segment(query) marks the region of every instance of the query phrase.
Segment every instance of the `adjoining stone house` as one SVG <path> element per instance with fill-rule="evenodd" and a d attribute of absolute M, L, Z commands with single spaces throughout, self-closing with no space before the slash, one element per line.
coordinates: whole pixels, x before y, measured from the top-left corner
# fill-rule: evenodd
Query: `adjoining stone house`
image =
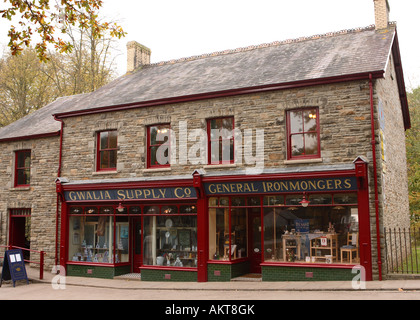
<path fill-rule="evenodd" d="M 141 272 L 142 280 L 195 281 L 227 281 L 241 274 L 260 273 L 263 280 L 328 280 L 351 279 L 353 266 L 363 266 L 368 280 L 382 278 L 384 255 L 381 241 L 383 226 L 409 224 L 408 199 L 404 131 L 411 128 L 395 23 L 388 23 L 388 1 L 376 0 L 375 7 L 377 20 L 375 26 L 255 46 L 150 65 L 150 49 L 133 42 L 128 43 L 128 73 L 91 94 L 63 98 L 20 121 L 0 130 L 0 143 L 7 152 L 2 155 L 2 173 L 7 185 L 1 188 L 2 243 L 10 243 L 10 215 L 18 208 L 31 208 L 31 249 L 48 251 L 48 263 L 58 263 L 66 267 L 68 275 L 108 277 L 131 272 Z M 22 150 L 30 150 L 30 185 L 16 185 L 14 177 L 26 169 L 15 164 Z M 35 124 L 32 119 L 43 119 L 44 123 Z"/>

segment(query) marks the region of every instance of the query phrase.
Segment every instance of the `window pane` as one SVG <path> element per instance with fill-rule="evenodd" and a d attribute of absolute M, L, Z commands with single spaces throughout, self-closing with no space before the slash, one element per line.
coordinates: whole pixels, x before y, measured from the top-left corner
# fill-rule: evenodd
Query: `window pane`
<path fill-rule="evenodd" d="M 144 213 L 147 214 L 159 214 L 160 212 L 160 210 L 158 206 L 148 206 L 144 207 Z"/>
<path fill-rule="evenodd" d="M 77 262 L 102 263 L 113 263 L 113 229 L 112 216 L 94 216 L 87 219 L 85 217 L 77 216 L 72 216 L 69 220 L 69 260 Z M 116 263 L 120 257 L 117 256 Z"/>
<path fill-rule="evenodd" d="M 289 112 L 290 122 L 290 132 L 292 133 L 296 133 L 303 132 L 302 116 L 302 112 L 298 111 L 291 111 Z"/>
<path fill-rule="evenodd" d="M 266 206 L 277 206 L 284 205 L 284 196 L 264 196 L 263 205 Z"/>
<path fill-rule="evenodd" d="M 305 134 L 305 154 L 308 155 L 314 155 L 318 154 L 318 145 L 317 134 L 315 133 L 311 133 L 309 134 Z"/>
<path fill-rule="evenodd" d="M 150 166 L 168 165 L 169 164 L 169 160 L 168 153 L 169 155 L 169 150 L 168 146 L 153 146 L 155 147 L 150 147 L 149 152 L 150 162 Z"/>
<path fill-rule="evenodd" d="M 175 206 L 163 206 L 161 211 L 163 215 L 164 214 L 174 214 L 178 213 L 178 208 Z"/>
<path fill-rule="evenodd" d="M 30 169 L 28 168 L 26 169 L 18 169 L 17 172 L 17 184 L 20 185 L 29 185 L 30 183 Z"/>
<path fill-rule="evenodd" d="M 358 249 L 359 251 L 358 238 L 358 212 L 357 207 L 333 206 L 318 206 L 303 208 L 302 206 L 298 206 L 291 208 L 264 208 L 264 261 L 292 262 L 337 263 L 350 263 L 357 264 L 359 260 Z"/>
<path fill-rule="evenodd" d="M 347 193 L 345 194 L 335 194 L 334 197 L 334 203 L 337 204 L 356 204 L 357 202 L 357 194 L 355 193 Z"/>
<path fill-rule="evenodd" d="M 110 131 L 109 134 L 109 143 L 108 148 L 117 148 L 117 135 L 118 137 L 117 131 Z"/>
<path fill-rule="evenodd" d="M 129 208 L 129 213 L 132 214 L 141 214 L 141 207 L 135 206 Z"/>
<path fill-rule="evenodd" d="M 233 140 L 223 140 L 222 143 L 221 148 L 222 152 L 221 157 L 221 161 L 228 162 L 229 162 L 233 161 L 234 157 L 234 144 Z"/>
<path fill-rule="evenodd" d="M 231 246 L 231 252 L 228 245 L 226 248 L 226 243 L 224 249 L 224 256 L 229 255 L 229 251 L 230 253 L 230 260 L 247 257 L 247 209 L 245 208 L 231 208 L 231 232 L 230 236 Z M 253 240 L 257 240 L 259 244 L 259 249 L 261 249 L 260 241 L 261 237 L 257 238 Z M 259 227 L 260 226 L 254 225 L 249 228 Z"/>
<path fill-rule="evenodd" d="M 170 132 L 169 127 L 168 125 L 161 125 L 157 126 L 152 126 L 149 128 L 149 132 L 150 138 L 149 137 L 150 145 L 159 145 L 169 141 L 169 136 Z"/>
<path fill-rule="evenodd" d="M 100 154 L 100 168 L 103 169 L 109 168 L 110 158 L 110 151 L 101 151 Z"/>
<path fill-rule="evenodd" d="M 245 206 L 246 204 L 246 198 L 244 197 L 232 197 L 231 204 L 232 202 L 232 206 Z"/>
<path fill-rule="evenodd" d="M 229 208 L 210 208 L 209 211 L 209 259 L 216 260 L 228 260 L 228 256 L 224 256 L 224 246 L 229 244 Z M 227 239 L 225 239 L 225 234 L 227 235 Z"/>
<path fill-rule="evenodd" d="M 113 151 L 109 151 L 109 168 L 116 168 L 117 164 L 117 151 L 115 150 L 111 150 Z"/>
<path fill-rule="evenodd" d="M 331 194 L 315 194 L 309 196 L 309 200 L 311 205 L 332 204 L 332 198 Z"/>
<path fill-rule="evenodd" d="M 304 130 L 305 132 L 312 131 L 316 131 L 317 129 L 316 113 L 316 109 L 309 109 L 311 110 L 306 110 L 303 112 L 304 120 Z"/>
<path fill-rule="evenodd" d="M 287 223 L 281 215 L 282 209 L 278 208 L 265 208 L 264 211 L 264 261 L 279 261 L 282 257 L 282 236 L 284 231 L 284 227 Z"/>
<path fill-rule="evenodd" d="M 291 149 L 292 155 L 293 156 L 297 156 L 302 155 L 304 154 L 303 135 L 297 134 L 299 135 L 293 135 L 291 138 L 291 145 L 292 151 Z"/>
<path fill-rule="evenodd" d="M 108 147 L 108 132 L 100 132 L 100 148 L 101 150 L 109 148 Z"/>
<path fill-rule="evenodd" d="M 129 262 L 130 245 L 129 247 L 130 240 L 129 242 L 129 226 L 128 217 L 118 217 L 116 221 L 116 244 L 117 244 L 115 256 L 115 263 L 125 262 Z"/>
<path fill-rule="evenodd" d="M 184 216 L 180 219 L 171 218 L 166 219 L 165 226 L 161 227 L 157 222 L 157 216 L 144 216 L 144 235 L 143 244 L 144 248 L 143 257 L 143 263 L 146 265 L 152 265 L 176 267 L 197 267 L 197 216 Z"/>

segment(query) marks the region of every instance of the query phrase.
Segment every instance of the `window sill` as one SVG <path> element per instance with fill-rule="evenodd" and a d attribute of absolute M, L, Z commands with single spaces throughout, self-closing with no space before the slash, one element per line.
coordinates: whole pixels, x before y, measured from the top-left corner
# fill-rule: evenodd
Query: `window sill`
<path fill-rule="evenodd" d="M 31 189 L 32 188 L 28 186 L 26 187 L 15 187 L 9 188 L 9 191 L 30 191 Z"/>
<path fill-rule="evenodd" d="M 142 172 L 145 173 L 150 173 L 163 172 L 167 172 L 171 171 L 171 167 L 164 167 L 160 168 L 153 168 L 143 169 Z"/>
<path fill-rule="evenodd" d="M 208 165 L 204 165 L 203 168 L 206 169 L 213 169 L 230 168 L 235 168 L 238 166 L 234 163 L 232 164 L 220 164 Z"/>
<path fill-rule="evenodd" d="M 112 170 L 108 171 L 100 171 L 92 172 L 92 175 L 111 175 L 118 174 L 118 171 L 116 170 Z"/>
<path fill-rule="evenodd" d="M 306 164 L 315 163 L 319 163 L 323 162 L 323 159 L 321 158 L 317 158 L 313 159 L 308 159 L 290 160 L 284 160 L 284 162 L 283 163 L 287 165 L 290 164 Z"/>

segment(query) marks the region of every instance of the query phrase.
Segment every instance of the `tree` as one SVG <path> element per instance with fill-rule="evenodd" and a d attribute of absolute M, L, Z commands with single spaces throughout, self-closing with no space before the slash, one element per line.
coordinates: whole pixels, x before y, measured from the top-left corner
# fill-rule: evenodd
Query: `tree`
<path fill-rule="evenodd" d="M 116 50 L 113 46 L 114 39 L 104 37 L 99 39 L 94 37 L 91 30 L 80 29 L 68 26 L 68 35 L 73 48 L 72 52 L 66 54 L 50 53 L 50 59 L 46 65 L 45 72 L 53 82 L 59 92 L 59 96 L 64 96 L 77 94 L 91 92 L 101 87 L 111 81 L 115 77 L 114 66 L 114 54 Z"/>
<path fill-rule="evenodd" d="M 61 0 L 61 6 L 49 4 L 53 0 L 3 0 L 9 7 L 0 10 L 1 17 L 11 21 L 15 18 L 19 19 L 19 29 L 12 25 L 9 30 L 8 35 L 10 40 L 8 45 L 13 55 L 19 54 L 25 47 L 29 47 L 32 41 L 35 32 L 40 37 L 40 41 L 36 44 L 35 49 L 40 60 L 45 61 L 49 59 L 47 45 L 52 44 L 58 52 L 63 53 L 70 52 L 73 48 L 73 44 L 68 40 L 64 40 L 57 36 L 57 31 L 67 35 L 68 30 L 68 26 L 78 27 L 82 30 L 89 30 L 95 39 L 101 39 L 107 32 L 112 37 L 122 38 L 126 34 L 118 24 L 99 21 L 98 12 L 102 5 L 102 0 Z M 15 16 L 20 13 L 20 17 Z"/>
<path fill-rule="evenodd" d="M 66 96 L 90 92 L 95 90 L 111 81 L 115 77 L 113 56 L 115 51 L 112 38 L 96 38 L 92 35 L 92 31 L 68 26 L 68 34 L 74 49 L 70 52 L 63 54 L 55 52 L 48 52 L 49 60 L 44 64 L 38 59 L 36 50 L 30 47 L 22 51 L 20 55 L 14 56 L 9 51 L 0 61 L 0 127 L 7 125 L 44 106 L 61 96 Z"/>
<path fill-rule="evenodd" d="M 54 90 L 51 86 L 51 82 L 42 69 L 42 64 L 37 57 L 36 51 L 30 47 L 18 56 L 12 56 L 9 52 L 0 62 L 0 127 L 13 122 L 35 110 L 40 108 L 52 101 L 55 97 Z"/>
<path fill-rule="evenodd" d="M 409 186 L 410 208 L 413 220 L 420 220 L 420 87 L 419 87 L 408 94 L 409 107 L 411 122 L 411 129 L 406 131 L 406 144 L 407 154 L 408 170 Z"/>

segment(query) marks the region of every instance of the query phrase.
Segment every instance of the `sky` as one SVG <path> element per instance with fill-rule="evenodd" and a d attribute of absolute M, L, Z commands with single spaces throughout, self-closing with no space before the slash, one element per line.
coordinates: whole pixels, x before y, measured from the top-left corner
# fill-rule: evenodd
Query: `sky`
<path fill-rule="evenodd" d="M 126 43 L 134 40 L 150 48 L 152 52 L 151 61 L 153 63 L 219 51 L 284 40 L 367 26 L 375 24 L 373 0 L 203 0 L 103 0 L 102 16 L 109 20 L 116 20 L 128 34 L 116 43 L 120 53 L 116 61 L 119 75 L 126 72 Z M 396 21 L 406 85 L 408 90 L 420 86 L 420 43 L 419 39 L 420 23 L 420 0 L 390 0 L 390 21 Z M 6 33 L 4 29 L 0 25 L 0 32 Z"/>

